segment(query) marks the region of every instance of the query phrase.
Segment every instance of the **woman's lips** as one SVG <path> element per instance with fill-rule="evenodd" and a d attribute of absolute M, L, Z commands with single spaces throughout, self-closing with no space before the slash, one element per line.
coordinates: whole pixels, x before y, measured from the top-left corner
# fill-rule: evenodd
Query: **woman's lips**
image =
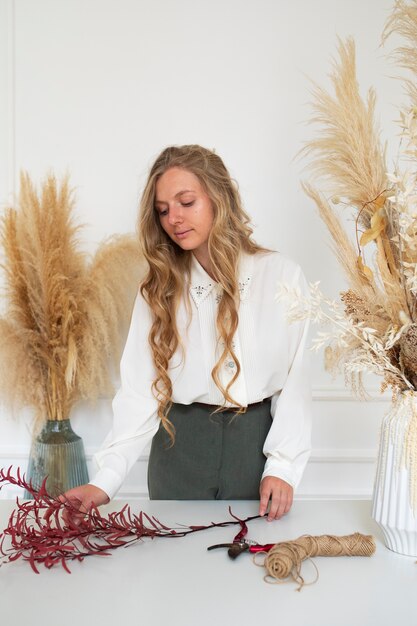
<path fill-rule="evenodd" d="M 175 236 L 180 239 L 185 238 L 192 230 L 193 229 L 189 229 L 179 232 L 175 233 Z"/>

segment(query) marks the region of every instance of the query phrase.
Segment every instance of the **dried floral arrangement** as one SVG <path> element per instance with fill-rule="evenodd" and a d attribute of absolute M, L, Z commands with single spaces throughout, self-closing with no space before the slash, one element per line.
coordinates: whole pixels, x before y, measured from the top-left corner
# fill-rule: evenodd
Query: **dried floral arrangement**
<path fill-rule="evenodd" d="M 417 85 L 411 80 L 405 80 L 409 102 L 408 108 L 400 112 L 401 143 L 398 161 L 389 173 L 386 161 L 386 146 L 382 144 L 375 118 L 375 92 L 370 88 L 365 101 L 360 95 L 356 72 L 354 41 L 349 39 L 338 46 L 339 60 L 334 62 L 331 78 L 334 89 L 333 95 L 315 83 L 313 89 L 313 123 L 321 125 L 318 136 L 306 144 L 300 153 L 311 158 L 311 168 L 323 191 L 308 183 L 303 184 L 304 191 L 314 202 L 331 235 L 334 252 L 348 280 L 349 288 L 341 294 L 341 303 L 326 298 L 315 283 L 311 285 L 311 298 L 303 298 L 297 291 L 280 284 L 276 298 L 288 301 L 290 319 L 297 320 L 309 317 L 323 327 L 314 340 L 312 349 L 317 350 L 325 346 L 325 365 L 328 372 L 344 372 L 346 381 L 359 396 L 367 398 L 361 375 L 366 371 L 382 375 L 381 392 L 391 387 L 394 399 L 403 391 L 417 391 L 417 172 L 415 165 L 417 158 Z M 417 0 L 398 0 L 382 34 L 384 42 L 393 31 L 405 38 L 406 44 L 393 53 L 399 63 L 417 75 Z M 337 214 L 341 206 L 348 207 L 353 211 L 355 225 L 354 242 Z M 405 170 L 400 164 L 402 160 L 411 163 Z"/>
<path fill-rule="evenodd" d="M 403 467 L 409 472 L 409 505 L 417 515 L 417 199 L 417 11 L 417 0 L 397 0 L 385 27 L 382 38 L 384 43 L 393 32 L 403 38 L 404 45 L 396 49 L 392 55 L 399 66 L 412 72 L 412 79 L 403 79 L 409 104 L 399 113 L 400 142 L 397 159 L 391 172 L 386 163 L 386 146 L 381 143 L 379 130 L 375 121 L 375 91 L 370 89 L 365 100 L 361 97 L 356 76 L 355 49 L 353 40 L 339 41 L 339 60 L 334 62 L 331 77 L 334 95 L 314 83 L 313 90 L 313 116 L 311 121 L 320 125 L 320 135 L 306 143 L 301 153 L 311 158 L 310 166 L 323 191 L 310 184 L 303 184 L 304 191 L 314 202 L 331 236 L 334 253 L 345 273 L 349 288 L 341 293 L 341 303 L 325 297 L 319 288 L 319 281 L 310 285 L 310 298 L 303 297 L 299 292 L 281 284 L 276 297 L 289 303 L 289 320 L 313 319 L 323 328 L 313 340 L 312 350 L 325 346 L 325 369 L 331 373 L 344 372 L 346 382 L 359 397 L 367 399 L 362 377 L 364 371 L 382 375 L 381 393 L 390 387 L 393 398 L 393 409 L 384 422 L 382 460 L 384 469 L 390 443 L 394 443 L 394 432 L 399 437 L 393 456 L 396 469 Z M 353 210 L 355 227 L 354 243 L 338 215 L 341 205 Z M 383 484 L 381 469 L 380 489 Z"/>
<path fill-rule="evenodd" d="M 82 399 L 94 400 L 100 395 L 113 393 L 111 364 L 118 364 L 142 267 L 134 236 L 122 235 L 109 238 L 99 246 L 92 261 L 80 248 L 78 238 L 80 226 L 75 225 L 73 216 L 74 196 L 66 177 L 59 186 L 52 173 L 46 177 L 39 196 L 27 173 L 21 173 L 19 207 L 6 209 L 1 219 L 1 241 L 4 252 L 6 311 L 0 319 L 0 397 L 13 411 L 29 405 L 36 411 L 32 434 L 37 434 L 46 420 L 65 420 L 75 402 Z"/>

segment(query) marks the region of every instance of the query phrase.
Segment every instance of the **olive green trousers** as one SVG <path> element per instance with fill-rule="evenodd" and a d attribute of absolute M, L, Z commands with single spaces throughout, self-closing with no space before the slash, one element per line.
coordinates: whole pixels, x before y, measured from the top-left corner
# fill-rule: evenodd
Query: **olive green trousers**
<path fill-rule="evenodd" d="M 160 426 L 152 441 L 148 469 L 148 486 L 150 499 L 164 500 L 259 499 L 259 486 L 266 459 L 262 451 L 265 439 L 271 426 L 271 402 L 269 398 L 261 404 L 249 406 L 247 412 L 240 415 L 228 410 L 212 415 L 213 407 L 196 404 L 187 405 L 173 404 L 168 417 L 175 427 L 175 444 L 170 448 L 170 439 L 164 428 Z"/>

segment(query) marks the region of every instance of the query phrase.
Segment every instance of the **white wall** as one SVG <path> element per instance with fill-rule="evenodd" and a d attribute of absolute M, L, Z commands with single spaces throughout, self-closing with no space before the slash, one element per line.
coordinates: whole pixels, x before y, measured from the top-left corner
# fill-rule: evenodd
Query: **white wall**
<path fill-rule="evenodd" d="M 323 289 L 334 298 L 347 285 L 328 247 L 329 238 L 312 205 L 300 190 L 303 164 L 293 158 L 311 132 L 304 122 L 308 117 L 309 77 L 328 86 L 331 57 L 336 53 L 336 36 L 354 36 L 357 46 L 358 77 L 364 93 L 373 84 L 379 95 L 378 112 L 384 137 L 390 140 L 390 154 L 396 154 L 396 107 L 402 102 L 401 85 L 387 76 L 394 73 L 379 45 L 383 25 L 393 5 L 389 0 L 155 0 L 0 0 L 0 206 L 12 202 L 18 189 L 19 170 L 24 167 L 38 182 L 51 167 L 59 176 L 68 169 L 77 192 L 79 220 L 88 224 L 84 232 L 85 243 L 92 251 L 99 240 L 112 233 L 134 230 L 138 199 L 150 164 L 163 147 L 170 144 L 198 143 L 216 149 L 238 181 L 247 211 L 252 215 L 259 243 L 283 251 L 301 264 L 309 281 L 321 280 Z M 314 429 L 312 458 L 298 493 L 298 497 L 368 497 L 371 493 L 379 423 L 390 397 L 379 397 L 379 380 L 370 376 L 368 385 L 374 400 L 366 403 L 353 400 L 340 377 L 333 381 L 323 370 L 321 353 L 313 358 Z M 3 411 L 0 417 L 0 465 L 20 464 L 25 470 L 28 455 L 30 415 L 15 421 Z M 104 437 L 111 424 L 110 399 L 103 399 L 95 409 L 81 405 L 73 415 L 73 428 L 83 437 L 89 459 Z M 146 455 L 137 464 L 118 496 L 129 497 L 146 493 Z M 0 497 L 10 496 L 12 491 L 2 490 Z M 345 220 L 352 226 L 349 212 Z"/>

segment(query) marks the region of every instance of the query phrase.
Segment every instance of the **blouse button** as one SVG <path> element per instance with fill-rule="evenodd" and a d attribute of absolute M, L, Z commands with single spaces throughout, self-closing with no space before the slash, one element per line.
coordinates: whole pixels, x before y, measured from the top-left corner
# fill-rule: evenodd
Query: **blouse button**
<path fill-rule="evenodd" d="M 234 369 L 235 368 L 235 364 L 234 361 L 229 361 L 228 364 L 227 364 L 230 369 Z"/>

